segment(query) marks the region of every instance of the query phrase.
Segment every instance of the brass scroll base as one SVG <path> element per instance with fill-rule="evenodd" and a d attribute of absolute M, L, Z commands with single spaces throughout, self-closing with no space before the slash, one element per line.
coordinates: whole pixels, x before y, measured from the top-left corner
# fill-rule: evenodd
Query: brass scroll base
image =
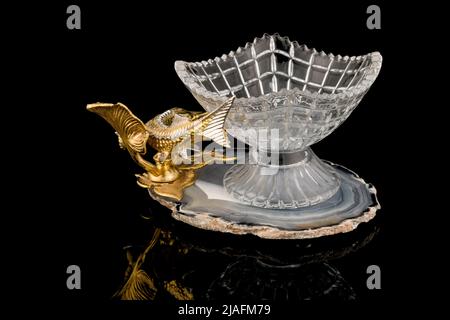
<path fill-rule="evenodd" d="M 153 192 L 163 197 L 167 197 L 180 201 L 182 198 L 184 189 L 194 184 L 196 179 L 196 175 L 194 170 L 182 170 L 176 180 L 172 182 L 154 182 L 151 178 L 148 173 L 138 174 L 136 175 L 137 179 L 137 184 L 142 187 L 150 189 Z"/>

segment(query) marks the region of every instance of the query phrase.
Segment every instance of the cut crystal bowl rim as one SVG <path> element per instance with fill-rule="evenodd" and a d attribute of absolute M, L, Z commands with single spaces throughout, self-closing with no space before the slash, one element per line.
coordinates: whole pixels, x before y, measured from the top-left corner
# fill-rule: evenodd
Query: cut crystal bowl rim
<path fill-rule="evenodd" d="M 269 93 L 255 97 L 243 97 L 235 99 L 235 103 L 240 103 L 245 104 L 250 103 L 254 103 L 263 99 L 267 99 L 285 96 L 293 93 L 297 93 L 307 98 L 315 99 L 328 99 L 332 100 L 343 99 L 348 99 L 353 97 L 368 90 L 376 79 L 381 68 L 382 62 L 382 57 L 380 53 L 376 51 L 360 56 L 347 56 L 335 55 L 331 53 L 327 54 L 323 51 L 318 52 L 314 47 L 310 49 L 305 45 L 301 45 L 296 41 L 292 41 L 286 36 L 283 37 L 276 33 L 272 35 L 266 33 L 261 37 L 255 37 L 252 43 L 248 41 L 244 47 L 239 47 L 234 51 L 230 51 L 229 55 L 224 54 L 220 57 L 199 62 L 188 62 L 180 60 L 175 61 L 175 70 L 182 81 L 189 89 L 194 94 L 208 99 L 218 104 L 223 103 L 227 98 L 227 96 L 220 96 L 215 92 L 209 91 L 202 86 L 198 84 L 196 80 L 187 69 L 187 65 L 203 66 L 207 66 L 215 62 L 227 61 L 242 54 L 246 50 L 250 48 L 252 44 L 271 37 L 275 37 L 283 40 L 297 48 L 302 48 L 306 50 L 310 50 L 322 56 L 327 56 L 336 61 L 358 60 L 370 57 L 370 63 L 360 83 L 353 87 L 338 93 L 325 93 L 313 92 L 307 89 L 302 90 L 298 88 L 288 89 L 284 88 L 276 92 Z"/>

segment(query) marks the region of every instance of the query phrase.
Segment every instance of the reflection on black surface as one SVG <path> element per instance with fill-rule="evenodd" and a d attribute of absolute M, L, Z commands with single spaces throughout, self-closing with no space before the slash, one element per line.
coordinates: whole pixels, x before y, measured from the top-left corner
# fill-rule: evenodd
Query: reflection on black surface
<path fill-rule="evenodd" d="M 346 280 L 334 263 L 368 245 L 379 231 L 377 220 L 364 225 L 352 233 L 310 240 L 265 240 L 250 236 L 237 236 L 200 230 L 182 224 L 171 219 L 153 217 L 147 222 L 152 238 L 145 246 L 136 245 L 126 248 L 129 265 L 122 284 L 114 297 L 125 300 L 152 300 L 156 301 L 181 300 L 214 300 L 218 301 L 244 299 L 257 301 L 266 300 L 288 300 L 293 301 L 326 299 L 341 300 L 352 300 L 357 298 L 354 288 Z"/>
<path fill-rule="evenodd" d="M 213 299 L 236 298 L 240 297 L 256 301 L 261 300 L 309 300 L 315 298 L 322 297 L 337 298 L 346 300 L 350 300 L 356 298 L 353 290 L 342 277 L 338 271 L 326 263 L 299 265 L 276 266 L 266 265 L 257 259 L 249 258 L 243 258 L 227 266 L 226 270 L 222 273 L 218 279 L 213 282 L 207 293 L 207 297 Z"/>

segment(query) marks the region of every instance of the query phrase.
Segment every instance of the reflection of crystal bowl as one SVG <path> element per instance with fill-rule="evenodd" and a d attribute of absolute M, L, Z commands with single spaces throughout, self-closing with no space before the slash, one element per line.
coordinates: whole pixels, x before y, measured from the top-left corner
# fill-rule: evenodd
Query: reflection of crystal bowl
<path fill-rule="evenodd" d="M 249 204 L 263 207 L 294 208 L 318 203 L 331 197 L 339 189 L 339 182 L 331 169 L 317 158 L 307 147 L 324 138 L 340 125 L 357 105 L 375 80 L 381 67 L 382 56 L 376 52 L 356 57 L 327 55 L 277 35 L 266 35 L 229 54 L 213 60 L 191 63 L 176 61 L 175 66 L 178 75 L 200 104 L 209 112 L 221 104 L 230 96 L 235 95 L 236 99 L 227 119 L 227 131 L 236 138 L 260 149 L 268 149 L 269 146 L 259 144 L 255 135 L 258 129 L 278 129 L 278 136 L 270 134 L 269 138 L 271 145 L 279 148 L 279 164 L 276 174 L 261 173 L 262 167 L 271 164 L 261 160 L 257 166 L 238 165 L 231 169 L 229 175 L 225 177 L 225 186 L 232 195 Z M 265 183 L 265 191 L 254 191 L 254 183 L 260 184 Z M 286 191 L 284 195 L 272 190 L 281 188 Z"/>

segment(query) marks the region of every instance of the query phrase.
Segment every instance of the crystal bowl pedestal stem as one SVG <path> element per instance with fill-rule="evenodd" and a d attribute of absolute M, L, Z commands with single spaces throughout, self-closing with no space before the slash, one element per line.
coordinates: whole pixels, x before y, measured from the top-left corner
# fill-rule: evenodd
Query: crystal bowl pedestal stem
<path fill-rule="evenodd" d="M 267 156 L 265 152 L 253 154 L 252 160 L 258 162 L 254 164 L 237 164 L 227 171 L 224 177 L 224 187 L 233 197 L 246 204 L 259 207 L 283 209 L 292 209 L 314 205 L 329 199 L 339 190 L 340 182 L 333 168 L 319 159 L 310 148 L 301 151 Z"/>

